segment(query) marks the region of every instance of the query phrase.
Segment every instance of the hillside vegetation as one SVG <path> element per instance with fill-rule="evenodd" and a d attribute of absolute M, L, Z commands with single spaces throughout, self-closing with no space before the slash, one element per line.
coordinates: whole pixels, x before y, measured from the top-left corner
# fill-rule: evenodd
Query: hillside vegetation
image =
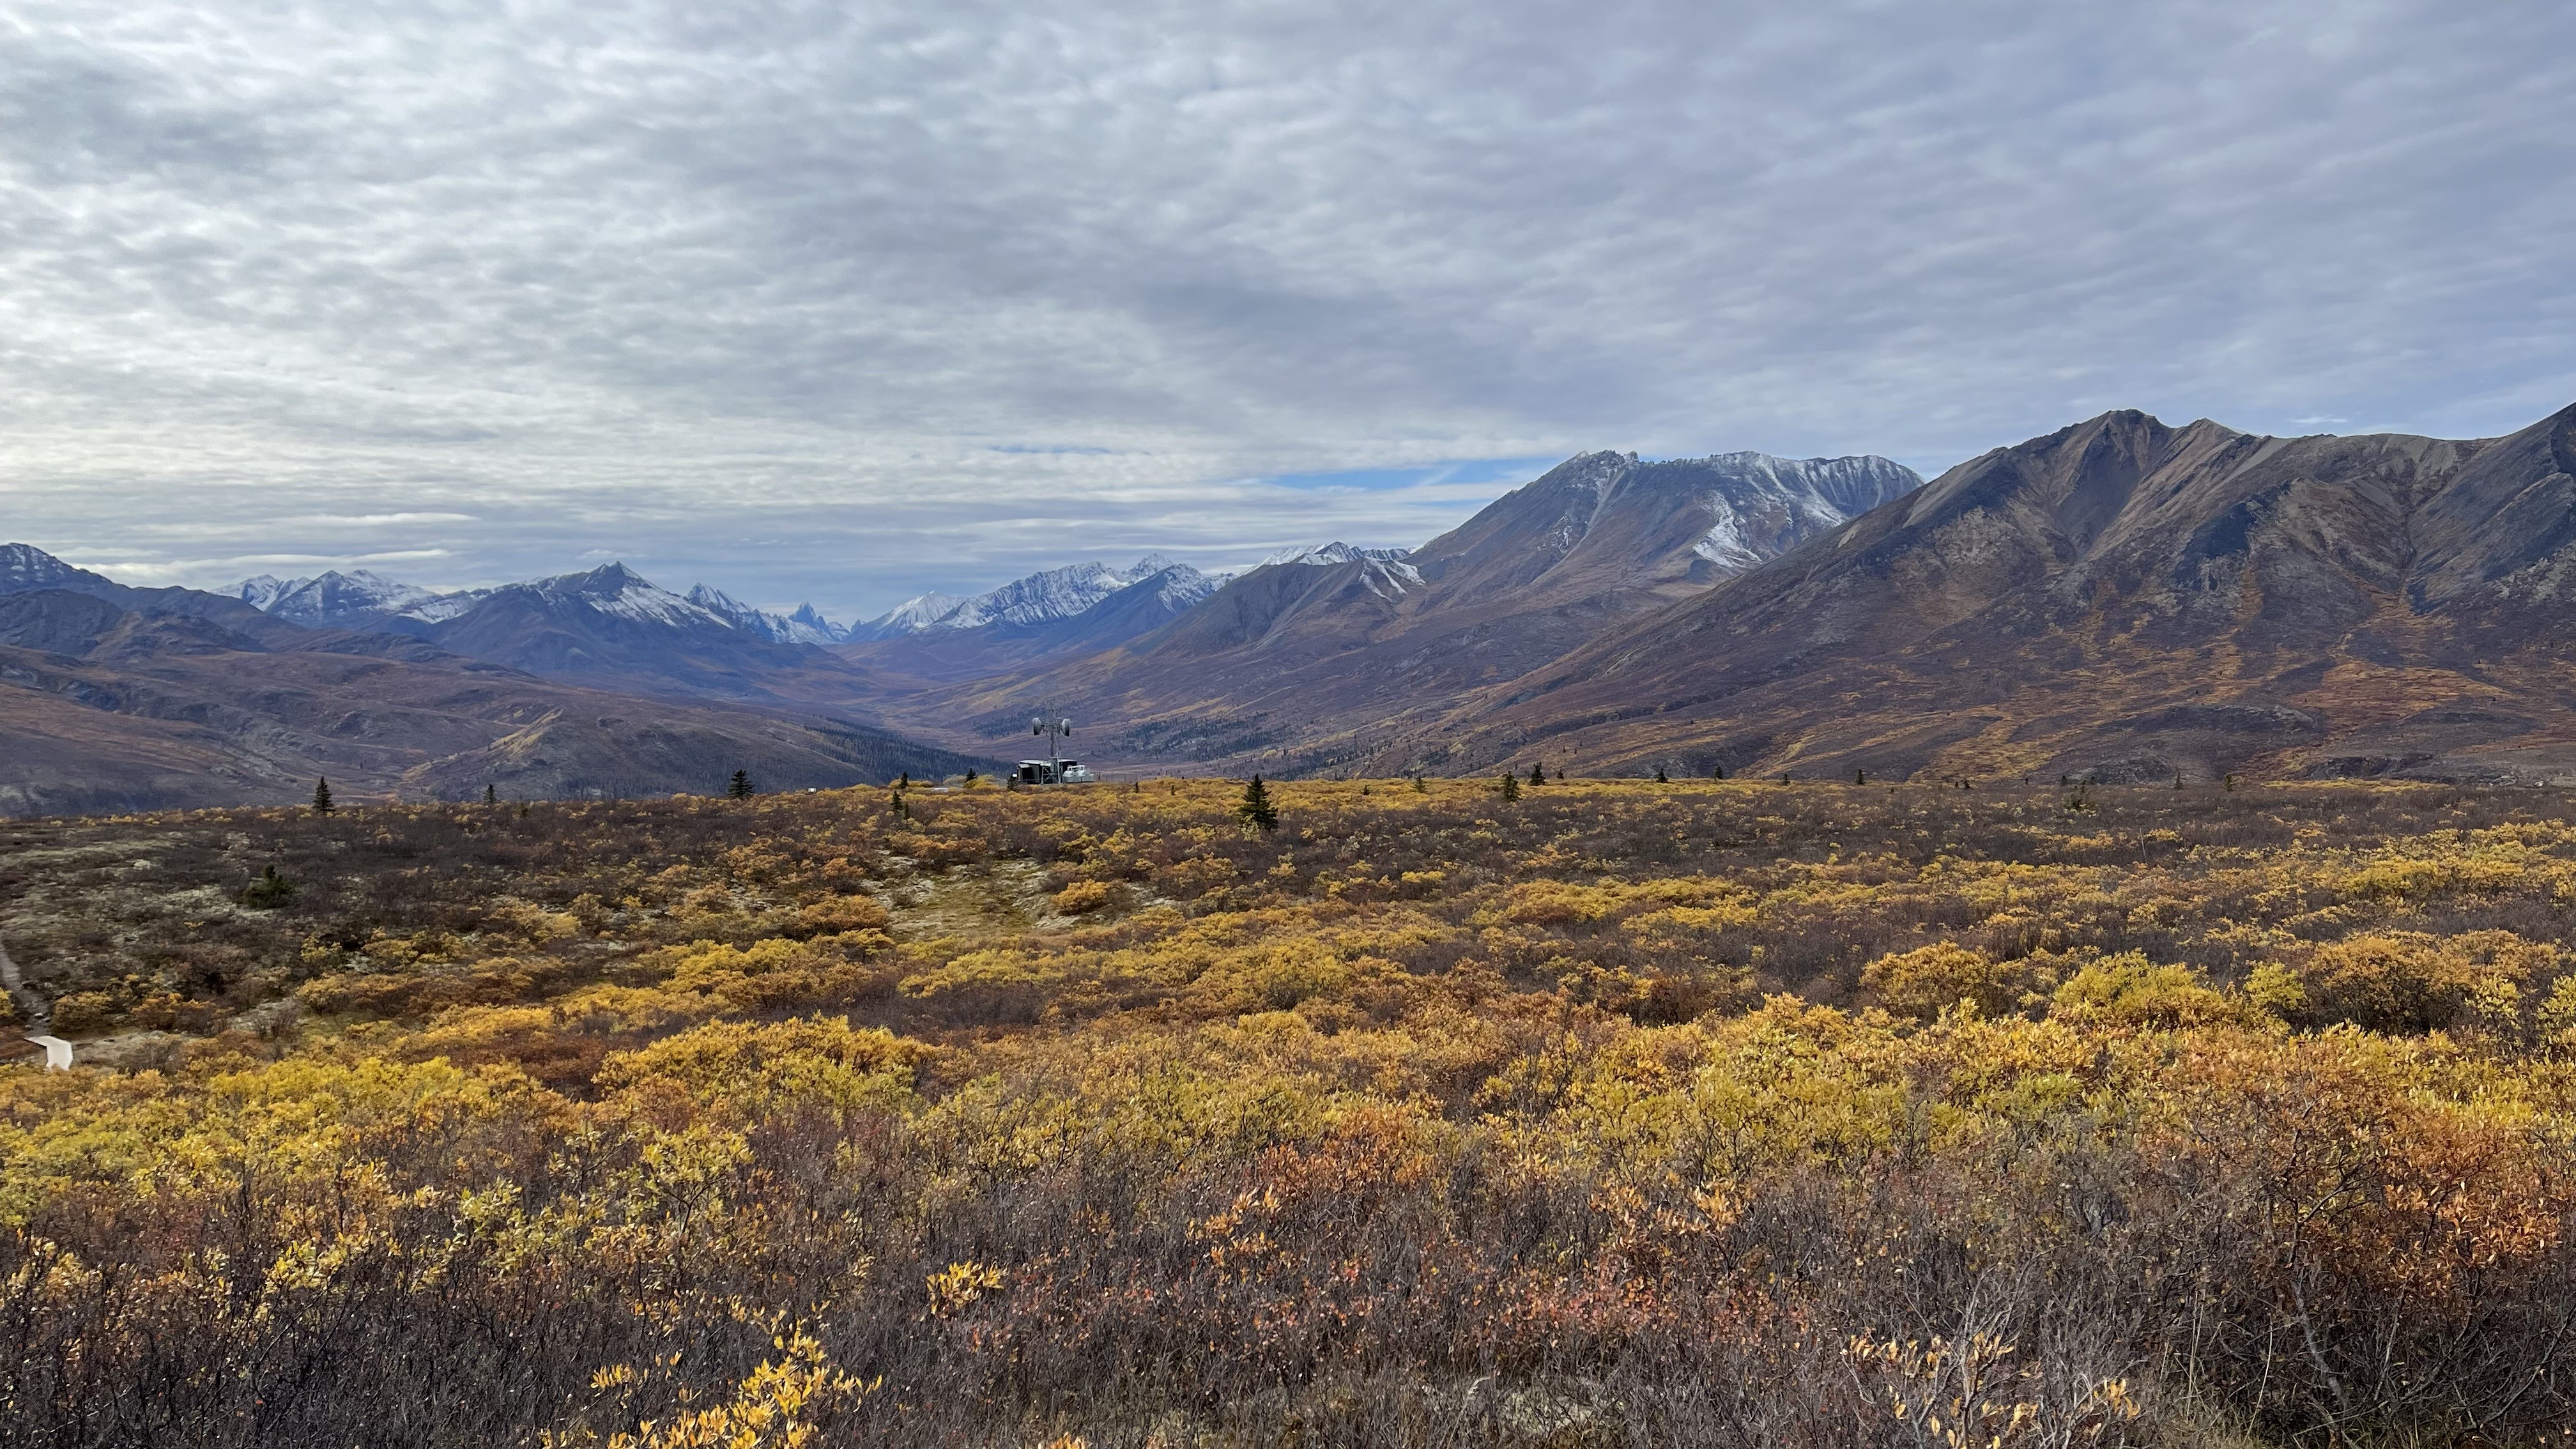
<path fill-rule="evenodd" d="M 842 791 L 751 799 L 214 812 L 0 825 L 0 938 L 92 1066 L 0 1068 L 0 1442 L 57 1444 L 751 1445 L 2146 1445 L 2566 1443 L 2576 1426 L 2576 815 L 2563 792 L 2422 785 L 2031 789 L 1698 783 L 1398 781 L 1274 784 L 1275 833 L 1237 819 L 1238 783 L 1187 780 L 1047 793 Z"/>

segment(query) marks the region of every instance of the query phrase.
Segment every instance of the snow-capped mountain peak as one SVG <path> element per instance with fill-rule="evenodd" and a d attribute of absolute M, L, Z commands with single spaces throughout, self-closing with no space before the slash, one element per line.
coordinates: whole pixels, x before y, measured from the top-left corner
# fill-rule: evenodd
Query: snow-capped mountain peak
<path fill-rule="evenodd" d="M 1296 564 L 1309 565 L 1338 565 L 1368 559 L 1389 563 L 1400 563 L 1410 557 L 1410 550 L 1398 548 L 1360 548 L 1338 540 L 1327 544 L 1294 547 L 1276 552 L 1263 560 L 1263 566 Z"/>
<path fill-rule="evenodd" d="M 825 645 L 842 641 L 849 631 L 822 617 L 809 602 L 788 615 L 781 615 L 757 609 L 705 584 L 695 585 L 686 597 L 692 603 L 748 632 L 775 643 Z"/>
<path fill-rule="evenodd" d="M 1793 459 L 1742 451 L 1692 461 L 1718 476 L 1705 501 L 1712 522 L 1692 552 L 1724 572 L 1741 572 L 1781 552 L 1787 540 L 1829 530 L 1921 485 L 1920 476 L 1899 464 L 1875 456 Z"/>
<path fill-rule="evenodd" d="M 331 570 L 314 577 L 283 580 L 269 574 L 242 581 L 230 592 L 262 611 L 313 627 L 358 627 L 381 615 L 399 614 L 440 597 L 429 590 L 393 580 L 365 569 L 345 571 Z"/>
<path fill-rule="evenodd" d="M 277 601 L 293 589 L 310 580 L 283 580 L 274 575 L 264 574 L 241 581 L 232 592 L 241 599 L 264 612 L 272 610 Z"/>
<path fill-rule="evenodd" d="M 28 592 L 54 588 L 73 587 L 85 580 L 106 581 L 98 576 L 71 566 L 45 551 L 30 545 L 12 543 L 0 546 L 0 594 Z"/>
<path fill-rule="evenodd" d="M 574 600 L 603 614 L 631 621 L 684 627 L 709 623 L 732 627 L 734 622 L 682 596 L 656 586 L 618 561 L 581 574 L 568 575 L 511 586 L 554 600 Z"/>
<path fill-rule="evenodd" d="M 1082 614 L 1120 590 L 1161 574 L 1184 574 L 1189 578 L 1204 578 L 1197 571 L 1164 554 L 1149 553 L 1127 568 L 1093 561 L 1035 573 L 982 594 L 962 598 L 938 593 L 921 595 L 851 631 L 851 637 L 882 638 L 934 629 L 969 629 L 999 625 L 1032 626 Z"/>

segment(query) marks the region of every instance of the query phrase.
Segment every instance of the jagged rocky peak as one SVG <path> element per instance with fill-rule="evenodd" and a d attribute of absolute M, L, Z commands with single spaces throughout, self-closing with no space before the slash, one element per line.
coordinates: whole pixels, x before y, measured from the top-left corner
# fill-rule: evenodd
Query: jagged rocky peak
<path fill-rule="evenodd" d="M 1263 560 L 1263 565 L 1338 565 L 1368 559 L 1389 563 L 1401 563 L 1410 557 L 1411 550 L 1399 548 L 1361 548 L 1338 540 L 1327 544 L 1296 546 L 1276 552 Z"/>
<path fill-rule="evenodd" d="M 574 601 L 610 616 L 638 622 L 684 625 L 712 623 L 732 627 L 732 621 L 681 596 L 660 588 L 619 560 L 585 572 L 514 585 L 499 593 L 524 592 L 553 600 Z"/>
<path fill-rule="evenodd" d="M 859 627 L 873 636 L 916 632 L 932 627 L 966 602 L 966 598 L 933 591 L 913 597 L 877 619 L 867 621 Z"/>
<path fill-rule="evenodd" d="M 282 579 L 270 574 L 262 574 L 242 581 L 229 592 L 263 611 L 270 611 L 278 600 L 296 587 L 307 581 Z"/>
<path fill-rule="evenodd" d="M 67 564 L 41 549 L 21 543 L 0 544 L 0 593 L 17 593 L 71 586 L 97 577 Z"/>
<path fill-rule="evenodd" d="M 1705 473 L 1710 523 L 1692 551 L 1719 573 L 1741 572 L 1774 557 L 1814 534 L 1831 530 L 1879 506 L 1920 489 L 1924 480 L 1910 468 L 1878 456 L 1788 459 L 1755 452 L 1737 452 L 1665 465 L 1687 473 Z"/>
<path fill-rule="evenodd" d="M 439 597 L 434 592 L 363 570 L 329 571 L 314 577 L 282 580 L 268 574 L 242 581 L 229 592 L 263 611 L 304 624 L 326 627 L 343 627 L 381 615 L 396 614 Z"/>
<path fill-rule="evenodd" d="M 729 621 L 745 631 L 775 643 L 824 645 L 842 641 L 850 631 L 823 617 L 810 603 L 801 604 L 794 612 L 783 615 L 758 609 L 706 584 L 694 585 L 686 597 L 688 601 Z"/>
<path fill-rule="evenodd" d="M 1150 553 L 1124 568 L 1096 560 L 1032 574 L 983 594 L 961 597 L 935 593 L 921 595 L 851 631 L 851 637 L 881 638 L 933 629 L 969 629 L 995 625 L 1032 625 L 1048 623 L 1082 614 L 1121 590 L 1161 574 L 1179 575 L 1185 588 L 1199 572 L 1165 554 Z"/>

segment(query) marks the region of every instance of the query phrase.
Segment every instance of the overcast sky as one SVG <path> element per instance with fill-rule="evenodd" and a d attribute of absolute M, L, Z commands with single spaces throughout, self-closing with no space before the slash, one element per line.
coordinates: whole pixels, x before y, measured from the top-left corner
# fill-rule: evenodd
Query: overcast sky
<path fill-rule="evenodd" d="M 172 3 L 16 1 L 0 24 L 0 532 L 134 582 L 199 584 L 357 564 L 433 586 L 496 582 L 623 558 L 668 587 L 704 580 L 756 601 L 871 614 L 918 590 L 983 588 L 1034 568 L 1156 549 L 1223 566 L 1299 541 L 1416 544 L 1571 451 L 1884 453 L 1926 471 L 2117 406 L 2271 432 L 2502 433 L 2576 401 L 2576 7 L 2554 0 L 2417 3 L 1437 3 L 1077 3 Z"/>

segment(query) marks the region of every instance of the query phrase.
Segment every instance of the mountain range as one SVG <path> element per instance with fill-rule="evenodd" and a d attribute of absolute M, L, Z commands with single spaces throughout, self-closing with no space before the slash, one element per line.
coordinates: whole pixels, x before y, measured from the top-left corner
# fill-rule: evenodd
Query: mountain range
<path fill-rule="evenodd" d="M 1536 753 L 1612 772 L 1663 762 L 1765 773 L 2072 777 L 2131 782 L 2261 775 L 2567 781 L 2576 771 L 2576 407 L 2499 440 L 2444 440 L 2406 435 L 2258 437 L 2202 420 L 2177 429 L 2139 412 L 2116 412 L 1959 464 L 1926 487 L 1452 709 L 1437 729 L 1381 753 L 1458 771 Z"/>
<path fill-rule="evenodd" d="M 325 764 L 394 790 L 457 791 L 488 777 L 570 789 L 704 787 L 705 759 L 752 752 L 783 780 L 958 768 L 1010 750 L 1039 702 L 1081 719 L 1103 766 L 1233 772 L 1484 772 L 1538 761 L 1586 772 L 2158 780 L 2245 774 L 2523 780 L 2576 777 L 2576 407 L 2505 438 L 2267 437 L 2119 411 L 1971 459 L 1930 482 L 1882 457 L 1788 460 L 1750 452 L 1657 462 L 1614 451 L 1577 455 L 1419 548 L 1301 546 L 1230 577 L 1162 557 L 1055 568 L 980 594 L 924 595 L 858 626 L 753 608 L 707 586 L 672 594 L 620 565 L 500 587 L 439 594 L 361 571 L 245 582 L 228 596 L 127 588 L 20 545 L 0 551 L 0 700 L 19 746 L 0 770 L 0 809 L 270 797 Z M 524 767 L 501 743 L 543 720 L 548 764 Z M 583 719 L 601 736 L 584 755 L 562 722 Z"/>
<path fill-rule="evenodd" d="M 1529 673 L 1593 639 L 1921 486 L 1918 474 L 1880 457 L 1786 460 L 1749 452 L 1658 463 L 1608 452 L 1577 456 L 1487 507 L 1458 528 L 1411 551 L 1328 548 L 1250 570 L 1168 624 L 1111 649 L 918 695 L 896 707 L 906 727 L 958 741 L 1000 737 L 1030 697 L 1044 697 L 1102 723 L 1114 751 L 1246 770 L 1265 760 L 1295 771 L 1328 768 L 1382 752 L 1384 742 L 1439 719 L 1463 697 Z"/>
<path fill-rule="evenodd" d="M 905 771 L 936 776 L 992 763 L 896 737 L 856 709 L 731 704 L 582 688 L 455 652 L 410 633 L 308 627 L 237 598 L 185 589 L 134 589 L 15 543 L 0 547 L 0 807 L 3 813 L 63 813 L 299 800 L 326 776 L 348 797 L 464 798 L 490 788 L 519 798 L 718 790 L 738 768 L 769 789 L 840 786 Z"/>

